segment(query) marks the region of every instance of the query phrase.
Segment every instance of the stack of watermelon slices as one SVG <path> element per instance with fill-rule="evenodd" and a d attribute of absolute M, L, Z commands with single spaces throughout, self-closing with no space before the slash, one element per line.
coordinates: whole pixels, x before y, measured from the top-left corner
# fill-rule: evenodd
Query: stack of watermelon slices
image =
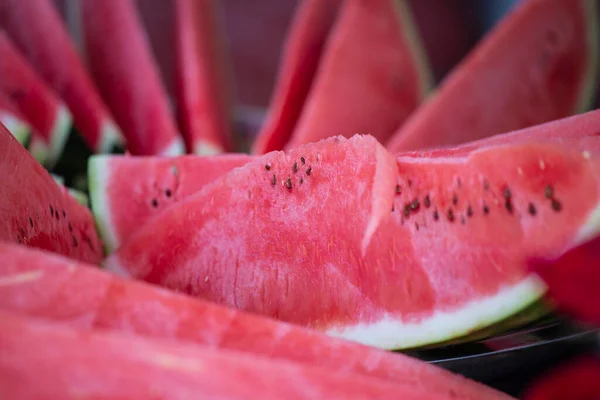
<path fill-rule="evenodd" d="M 14 399 L 91 397 L 98 398 L 186 398 L 198 393 L 221 398 L 312 398 L 509 399 L 506 395 L 410 357 L 385 351 L 437 346 L 503 328 L 511 317 L 544 303 L 548 285 L 556 285 L 544 263 L 532 273 L 530 260 L 557 260 L 600 234 L 600 110 L 588 111 L 596 90 L 597 30 L 594 0 L 524 0 L 502 19 L 432 93 L 428 63 L 409 4 L 403 0 L 302 0 L 292 23 L 267 118 L 252 147 L 252 154 L 234 152 L 238 139 L 231 123 L 234 107 L 217 1 L 174 0 L 153 9 L 146 0 L 83 0 L 78 8 L 62 0 L 0 0 L 0 173 L 8 179 L 0 197 L 0 343 L 0 392 Z M 65 185 L 62 177 L 50 174 L 65 150 L 72 122 L 92 153 L 110 153 L 115 145 L 124 145 L 128 155 L 101 154 L 90 156 L 87 171 L 89 196 Z M 551 289 L 580 316 L 581 300 Z M 579 271 L 589 271 L 590 251 L 584 257 L 570 256 Z"/>

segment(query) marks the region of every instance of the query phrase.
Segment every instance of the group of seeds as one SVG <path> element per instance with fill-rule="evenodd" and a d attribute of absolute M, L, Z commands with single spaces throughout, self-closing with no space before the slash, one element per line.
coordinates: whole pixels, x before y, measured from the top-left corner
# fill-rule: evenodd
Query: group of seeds
<path fill-rule="evenodd" d="M 297 185 L 302 185 L 304 181 L 304 176 L 308 177 L 312 172 L 312 166 L 307 164 L 304 155 L 299 160 L 294 162 L 291 168 L 291 174 L 283 181 L 283 185 L 285 186 L 288 191 L 292 191 L 294 185 L 293 180 L 293 176 L 299 173 L 304 174 L 302 177 L 301 175 L 297 181 Z M 273 173 L 270 181 L 272 186 L 276 186 L 278 181 L 276 173 Z M 270 164 L 265 164 L 264 167 L 266 171 L 271 171 L 272 168 Z"/>

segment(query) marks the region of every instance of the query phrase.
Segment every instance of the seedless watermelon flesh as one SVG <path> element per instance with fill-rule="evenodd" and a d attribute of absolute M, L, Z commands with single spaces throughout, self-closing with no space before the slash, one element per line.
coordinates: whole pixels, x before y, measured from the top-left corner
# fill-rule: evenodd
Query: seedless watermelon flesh
<path fill-rule="evenodd" d="M 99 264 L 103 256 L 102 247 L 96 232 L 93 218 L 89 210 L 80 204 L 62 187 L 58 185 L 50 175 L 2 125 L 0 125 L 0 175 L 4 178 L 2 191 L 0 195 L 0 240 L 42 249 L 94 264 Z"/>
<path fill-rule="evenodd" d="M 254 157 L 243 154 L 224 154 L 222 155 L 201 157 L 190 155 L 175 157 L 110 156 L 106 155 L 90 157 L 88 171 L 92 207 L 106 250 L 112 252 L 149 219 L 170 205 L 200 190 L 203 186 L 229 171 L 250 161 Z"/>
<path fill-rule="evenodd" d="M 407 120 L 387 143 L 387 148 L 393 152 L 453 145 L 486 137 L 495 134 L 519 129 L 572 115 L 589 109 L 596 89 L 599 50 L 597 22 L 596 0 L 527 0 L 519 3 L 471 52 L 448 76 L 434 95 Z"/>
<path fill-rule="evenodd" d="M 529 143 L 480 148 L 463 157 L 439 158 L 401 157 L 395 160 L 370 136 L 356 136 L 349 140 L 337 137 L 283 153 L 273 152 L 234 170 L 153 218 L 106 260 L 106 267 L 116 272 L 239 309 L 269 316 L 374 346 L 386 348 L 407 348 L 459 337 L 512 315 L 538 300 L 545 290 L 540 281 L 526 272 L 525 260 L 534 255 L 547 255 L 566 250 L 600 228 L 598 169 L 599 138 L 592 137 L 560 143 Z"/>
<path fill-rule="evenodd" d="M 51 0 L 1 0 L 0 4 L 2 8 L 2 26 L 20 50 L 42 78 L 64 101 L 73 117 L 74 124 L 91 150 L 95 152 L 110 152 L 115 145 L 121 145 L 123 141 L 122 135 L 96 89 L 87 71 L 82 63 L 61 17 Z"/>
<path fill-rule="evenodd" d="M 16 105 L 4 94 L 0 93 L 0 121 L 24 147 L 29 140 L 31 132 L 31 128 L 25 118 L 18 109 Z"/>
<path fill-rule="evenodd" d="M 19 246 L 0 243 L 0 257 L 4 261 L 0 266 L 0 309 L 17 314 L 58 322 L 83 330 L 107 330 L 142 336 L 172 339 L 177 341 L 201 344 L 211 348 L 236 351 L 309 365 L 324 367 L 334 372 L 353 373 L 425 390 L 432 394 L 454 394 L 454 398 L 477 400 L 509 399 L 509 397 L 459 376 L 416 359 L 329 337 L 321 333 L 221 306 L 153 286 L 139 281 L 122 279 L 112 274 L 82 263 L 74 264 L 72 260 Z"/>
<path fill-rule="evenodd" d="M 50 167 L 56 162 L 62 153 L 71 127 L 71 114 L 61 101 L 37 74 L 3 31 L 0 31 L 0 92 L 14 103 L 35 129 L 35 136 L 31 139 L 29 150 L 39 162 Z"/>

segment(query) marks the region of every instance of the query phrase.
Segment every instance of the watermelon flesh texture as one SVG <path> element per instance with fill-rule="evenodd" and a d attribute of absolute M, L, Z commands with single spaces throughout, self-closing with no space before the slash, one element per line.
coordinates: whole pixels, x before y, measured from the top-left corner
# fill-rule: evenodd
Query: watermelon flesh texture
<path fill-rule="evenodd" d="M 130 237 L 132 233 L 147 221 L 170 205 L 198 191 L 205 185 L 231 170 L 245 164 L 255 157 L 243 154 L 224 154 L 204 157 L 189 155 L 166 158 L 162 157 L 100 156 L 94 156 L 90 158 L 88 170 L 92 207 L 106 250 L 111 253 Z"/>
<path fill-rule="evenodd" d="M 31 131 L 31 127 L 24 116 L 19 110 L 17 105 L 13 102 L 4 94 L 0 92 L 0 121 L 24 147 L 26 145 L 30 137 Z"/>
<path fill-rule="evenodd" d="M 35 136 L 31 139 L 30 151 L 38 161 L 50 167 L 54 165 L 62 153 L 71 127 L 71 114 L 54 92 L 42 80 L 4 32 L 0 30 L 0 90 L 4 96 L 13 102 L 35 130 Z"/>
<path fill-rule="evenodd" d="M 107 0 L 103 1 L 85 0 L 81 2 L 81 17 L 85 51 L 89 69 L 97 85 L 104 100 L 113 114 L 125 137 L 128 151 L 135 155 L 176 155 L 184 153 L 184 145 L 170 111 L 165 91 L 146 36 L 132 0 Z"/>
<path fill-rule="evenodd" d="M 596 88 L 597 58 L 598 51 L 596 2 L 585 0 L 529 0 L 521 3 L 496 27 L 491 31 L 447 77 L 435 94 L 431 96 L 387 142 L 386 147 L 393 152 L 453 145 L 486 137 L 495 134 L 519 129 L 572 115 L 589 109 Z"/>
<path fill-rule="evenodd" d="M 306 99 L 312 86 L 329 34 L 337 16 L 342 0 L 301 0 L 295 12 L 284 46 L 279 73 L 276 81 L 268 111 L 267 118 L 252 147 L 252 154 L 262 154 L 276 150 L 282 150 L 290 138 L 299 119 Z"/>
<path fill-rule="evenodd" d="M 123 279 L 84 264 L 74 265 L 71 260 L 18 246 L 0 243 L 0 255 L 4 261 L 0 269 L 0 310 L 58 322 L 83 330 L 107 330 L 142 336 L 170 339 L 204 345 L 208 347 L 265 356 L 273 359 L 323 367 L 336 372 L 358 374 L 420 389 L 426 389 L 433 394 L 453 394 L 462 399 L 508 399 L 509 397 L 472 381 L 405 355 L 392 353 L 329 337 L 313 330 L 298 327 L 214 304 L 136 281 Z"/>
<path fill-rule="evenodd" d="M 153 218 L 105 261 L 105 266 L 116 273 L 140 279 L 232 307 L 264 315 L 370 345 L 386 348 L 408 348 L 458 337 L 508 317 L 538 300 L 545 289 L 537 277 L 527 274 L 524 260 L 533 255 L 551 255 L 566 249 L 600 228 L 597 213 L 599 199 L 597 152 L 600 140 L 595 137 L 574 139 L 568 144 L 519 144 L 481 148 L 464 157 L 440 158 L 391 157 L 372 137 L 358 135 L 349 140 L 337 137 L 284 153 L 272 152 L 231 172 Z M 551 198 L 545 198 L 546 186 L 553 191 Z"/>
<path fill-rule="evenodd" d="M 328 41 L 315 81 L 306 100 L 300 119 L 286 148 L 292 148 L 305 143 L 315 142 L 337 134 L 349 137 L 357 133 L 369 133 L 383 144 L 420 104 L 431 85 L 428 67 L 412 18 L 409 6 L 402 0 L 357 0 L 344 2 L 339 16 Z"/>
<path fill-rule="evenodd" d="M 0 240 L 17 243 L 50 251 L 93 264 L 99 264 L 103 257 L 102 246 L 96 232 L 91 212 L 80 204 L 60 186 L 54 180 L 48 173 L 4 127 L 0 125 L 0 176 L 5 177 L 0 203 Z"/>
<path fill-rule="evenodd" d="M 57 9 L 51 0 L 2 0 L 0 3 L 2 7 L 2 26 L 38 73 L 45 81 L 58 94 L 68 107 L 72 115 L 74 124 L 88 146 L 93 152 L 110 152 L 115 145 L 121 145 L 123 141 L 122 135 L 106 106 L 100 96 L 81 60 Z"/>

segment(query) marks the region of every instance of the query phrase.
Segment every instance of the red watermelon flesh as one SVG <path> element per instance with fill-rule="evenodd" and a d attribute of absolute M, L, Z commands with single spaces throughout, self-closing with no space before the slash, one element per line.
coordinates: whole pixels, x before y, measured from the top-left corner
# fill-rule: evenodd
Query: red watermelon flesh
<path fill-rule="evenodd" d="M 211 348 L 231 350 L 310 365 L 325 367 L 341 373 L 354 373 L 427 390 L 433 394 L 454 394 L 459 399 L 508 399 L 508 397 L 462 377 L 402 354 L 396 354 L 329 337 L 313 330 L 298 327 L 168 291 L 139 281 L 121 279 L 104 271 L 60 257 L 22 247 L 0 243 L 0 255 L 4 261 L 0 268 L 0 309 L 16 313 L 63 323 L 82 330 L 111 330 L 135 335 L 170 339 L 201 344 Z"/>
<path fill-rule="evenodd" d="M 90 158 L 88 169 L 92 207 L 106 249 L 111 252 L 128 239 L 130 235 L 147 221 L 170 205 L 198 191 L 204 186 L 232 169 L 245 164 L 255 157 L 243 154 L 225 154 L 203 157 L 191 155 L 167 158 L 163 157 L 97 156 Z"/>
<path fill-rule="evenodd" d="M 293 18 L 284 47 L 279 73 L 272 96 L 266 121 L 255 141 L 252 150 L 253 154 L 262 154 L 275 150 L 282 150 L 291 136 L 298 121 L 315 76 L 331 29 L 338 14 L 339 6 L 343 0 L 301 0 Z"/>
<path fill-rule="evenodd" d="M 596 2 L 585 0 L 527 0 L 518 5 L 499 25 L 492 30 L 448 76 L 434 95 L 426 101 L 394 135 L 387 144 L 389 151 L 396 152 L 458 144 L 486 137 L 495 134 L 519 129 L 568 116 L 589 109 L 596 88 L 597 58 L 598 48 Z"/>
<path fill-rule="evenodd" d="M 312 87 L 292 136 L 285 148 L 290 148 L 303 144 L 313 142 L 338 134 L 349 137 L 357 133 L 369 133 L 383 144 L 420 104 L 431 84 L 427 63 L 412 18 L 409 6 L 404 0 L 356 0 L 345 2 L 328 42 Z"/>
<path fill-rule="evenodd" d="M 92 215 L 89 210 L 81 205 L 70 195 L 59 186 L 50 175 L 4 127 L 0 125 L 0 176 L 4 177 L 4 187 L 0 196 L 0 240 L 22 244 L 58 253 L 78 260 L 98 265 L 103 257 L 102 246 L 96 232 Z"/>
<path fill-rule="evenodd" d="M 135 399 L 167 398 L 172 400 L 197 398 L 210 399 L 250 399 L 259 394 L 261 399 L 379 399 L 400 398 L 418 400 L 449 400 L 461 397 L 439 395 L 425 390 L 350 373 L 333 372 L 328 369 L 281 361 L 223 350 L 216 351 L 203 346 L 103 332 L 87 332 L 40 320 L 20 317 L 3 312 L 0 316 L 0 344 L 4 356 L 0 359 L 0 391 L 11 399 L 70 399 L 74 397 L 100 399 Z"/>
<path fill-rule="evenodd" d="M 212 155 L 232 150 L 231 127 L 232 112 L 229 108 L 227 92 L 228 88 L 222 71 L 226 69 L 219 29 L 219 1 L 211 0 L 198 1 L 192 0 L 174 0 L 176 24 L 176 88 L 178 113 L 189 150 L 194 154 L 205 155 Z"/>
<path fill-rule="evenodd" d="M 177 155 L 184 152 L 184 146 L 169 108 L 166 94 L 146 36 L 132 0 L 84 0 L 81 4 L 82 28 L 88 66 L 104 100 L 114 115 L 126 139 L 128 151 L 136 155 Z"/>
<path fill-rule="evenodd" d="M 24 116 L 19 110 L 16 104 L 13 103 L 8 96 L 1 92 L 0 93 L 0 121 L 24 147 L 30 138 L 31 131 L 31 127 Z"/>
<path fill-rule="evenodd" d="M 371 137 L 358 135 L 349 140 L 337 137 L 289 151 L 269 153 L 231 172 L 153 218 L 104 262 L 110 270 L 215 302 L 327 332 L 333 335 L 384 348 L 406 348 L 457 337 L 505 318 L 538 300 L 545 290 L 539 279 L 526 273 L 526 259 L 533 255 L 551 255 L 568 248 L 600 228 L 597 216 L 600 197 L 598 154 L 600 138 L 587 138 L 560 143 L 518 144 L 481 148 L 463 157 L 439 158 L 392 157 Z"/>
<path fill-rule="evenodd" d="M 74 124 L 91 150 L 95 152 L 109 152 L 114 145 L 122 143 L 122 136 L 110 113 L 104 104 L 78 54 L 61 17 L 51 0 L 0 0 L 2 9 L 0 13 L 2 26 L 38 73 L 54 90 L 62 99 L 68 107 L 73 117 Z"/>
<path fill-rule="evenodd" d="M 37 74 L 3 31 L 0 31 L 0 92 L 14 103 L 35 129 L 36 136 L 31 139 L 30 150 L 39 162 L 52 166 L 58 159 L 62 153 L 67 139 L 71 124 L 71 114 L 56 95 Z"/>

